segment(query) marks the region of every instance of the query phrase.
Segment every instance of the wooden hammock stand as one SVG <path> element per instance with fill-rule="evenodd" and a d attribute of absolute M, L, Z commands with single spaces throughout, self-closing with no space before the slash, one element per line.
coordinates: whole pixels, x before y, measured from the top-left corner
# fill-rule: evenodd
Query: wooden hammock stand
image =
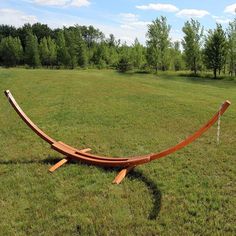
<path fill-rule="evenodd" d="M 55 140 L 46 134 L 33 123 L 29 118 L 23 111 L 17 103 L 9 90 L 6 90 L 5 93 L 10 103 L 15 110 L 24 122 L 40 137 L 45 141 L 51 145 L 51 148 L 64 155 L 66 157 L 60 161 L 48 170 L 52 172 L 70 160 L 78 160 L 85 163 L 95 165 L 109 167 L 121 167 L 122 169 L 114 179 L 113 183 L 118 184 L 123 180 L 130 170 L 139 165 L 144 164 L 149 162 L 166 156 L 184 147 L 189 144 L 195 140 L 210 128 L 227 109 L 231 103 L 227 100 L 223 103 L 221 107 L 213 117 L 203 126 L 200 129 L 190 136 L 176 145 L 158 153 L 150 154 L 141 156 L 129 157 L 123 157 L 117 158 L 94 155 L 89 153 L 90 149 L 89 148 L 80 150 L 70 146 L 60 141 Z"/>

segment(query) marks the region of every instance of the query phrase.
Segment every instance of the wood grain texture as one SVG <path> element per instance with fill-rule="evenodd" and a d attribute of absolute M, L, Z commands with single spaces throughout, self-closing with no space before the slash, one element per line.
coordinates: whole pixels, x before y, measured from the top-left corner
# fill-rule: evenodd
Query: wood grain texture
<path fill-rule="evenodd" d="M 134 169 L 135 166 L 131 166 L 126 168 L 125 168 L 121 170 L 115 178 L 112 183 L 115 184 L 120 184 L 125 177 L 130 171 Z"/>

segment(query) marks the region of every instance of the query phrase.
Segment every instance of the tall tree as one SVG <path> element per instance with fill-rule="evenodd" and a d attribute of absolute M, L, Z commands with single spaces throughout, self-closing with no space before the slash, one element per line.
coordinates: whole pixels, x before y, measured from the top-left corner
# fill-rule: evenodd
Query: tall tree
<path fill-rule="evenodd" d="M 101 42 L 102 41 L 103 41 L 105 36 L 104 35 L 99 29 L 95 29 L 94 27 L 90 25 L 91 26 L 85 27 L 87 26 L 82 26 L 80 27 L 82 36 L 86 43 L 89 49 L 90 48 L 94 46 L 94 44 Z"/>
<path fill-rule="evenodd" d="M 125 43 L 119 47 L 119 59 L 117 65 L 117 69 L 118 71 L 123 73 L 129 71 L 130 69 L 131 71 L 133 67 L 132 63 L 131 54 L 132 54 L 131 49 L 133 49 L 125 44 L 127 43 Z"/>
<path fill-rule="evenodd" d="M 103 68 L 106 67 L 107 64 L 109 64 L 109 58 L 108 45 L 104 42 L 100 42 L 102 43 L 98 44 L 94 47 L 94 51 L 92 59 L 92 61 L 94 64 L 99 66 L 99 68 Z"/>
<path fill-rule="evenodd" d="M 8 67 L 12 66 L 16 66 L 20 61 L 22 58 L 23 54 L 23 50 L 20 39 L 18 38 L 14 38 L 10 36 L 2 39 L 0 45 L 0 57 L 4 65 Z"/>
<path fill-rule="evenodd" d="M 67 66 L 69 65 L 70 57 L 68 50 L 66 46 L 66 43 L 64 34 L 63 30 L 59 30 L 57 34 L 57 62 L 58 66 Z"/>
<path fill-rule="evenodd" d="M 88 49 L 84 41 L 82 40 L 79 41 L 78 50 L 78 65 L 81 67 L 86 67 L 88 63 L 88 56 L 87 51 Z"/>
<path fill-rule="evenodd" d="M 20 39 L 23 47 L 24 50 L 26 46 L 26 38 L 28 34 L 28 33 L 32 33 L 32 28 L 30 24 L 28 23 L 26 24 L 25 24 L 21 27 L 17 29 L 17 35 Z"/>
<path fill-rule="evenodd" d="M 213 70 L 214 76 L 215 79 L 217 76 L 217 69 L 219 74 L 220 74 L 225 62 L 227 54 L 227 42 L 226 35 L 222 27 L 222 25 L 218 24 L 217 23 L 216 29 L 212 30 L 209 30 L 207 38 L 206 38 L 204 51 L 205 57 L 205 62 L 208 68 Z"/>
<path fill-rule="evenodd" d="M 33 34 L 37 36 L 39 42 L 40 41 L 45 37 L 48 38 L 50 36 L 51 38 L 52 34 L 52 31 L 48 26 L 47 24 L 42 24 L 38 22 L 34 24 L 31 27 Z"/>
<path fill-rule="evenodd" d="M 197 20 L 191 19 L 191 21 L 186 21 L 182 30 L 184 34 L 184 37 L 182 41 L 184 52 L 186 64 L 188 68 L 189 69 L 194 72 L 195 76 L 196 75 L 198 70 L 200 69 L 202 61 L 201 55 L 201 51 L 203 35 L 203 27 L 201 27 L 201 25 Z"/>
<path fill-rule="evenodd" d="M 38 40 L 36 36 L 31 32 L 28 32 L 26 38 L 25 55 L 25 61 L 28 65 L 33 67 L 34 68 L 40 66 L 40 59 L 38 47 Z"/>
<path fill-rule="evenodd" d="M 145 53 L 145 49 L 139 42 L 137 38 L 136 38 L 133 45 L 132 46 L 132 52 L 131 54 L 132 58 L 131 58 L 133 66 L 138 69 L 141 69 L 142 67 L 145 63 L 146 62 L 145 57 L 146 56 Z"/>
<path fill-rule="evenodd" d="M 152 24 L 148 25 L 148 29 L 147 36 L 148 40 L 147 41 L 147 59 L 149 64 L 155 68 L 157 73 L 158 68 L 159 69 L 166 70 L 168 66 L 168 49 L 170 45 L 170 40 L 169 35 L 171 27 L 167 23 L 167 18 L 162 16 L 160 18 L 156 18 L 156 20 L 152 21 Z"/>
<path fill-rule="evenodd" d="M 45 36 L 40 42 L 39 47 L 40 58 L 41 60 L 42 65 L 49 66 L 49 51 L 47 39 Z"/>
<path fill-rule="evenodd" d="M 234 74 L 236 77 L 236 18 L 231 22 L 230 21 L 229 26 L 227 30 L 228 40 L 228 62 L 229 72 L 232 76 Z"/>
<path fill-rule="evenodd" d="M 173 43 L 172 42 L 172 47 L 170 49 L 170 60 L 171 68 L 176 71 L 178 71 L 182 69 L 183 69 L 184 62 L 183 61 L 182 54 L 180 48 L 180 43 L 181 42 L 177 41 Z"/>
<path fill-rule="evenodd" d="M 53 39 L 49 36 L 47 39 L 48 48 L 49 52 L 49 64 L 51 67 L 56 64 L 57 54 L 57 46 L 55 40 Z"/>
<path fill-rule="evenodd" d="M 68 29 L 64 28 L 64 33 L 66 42 L 66 46 L 68 50 L 69 56 L 69 66 L 72 70 L 73 69 L 78 65 L 78 43 L 79 39 L 76 30 L 72 29 L 74 28 Z"/>
<path fill-rule="evenodd" d="M 120 42 L 118 39 L 118 41 L 116 40 L 114 35 L 112 34 L 110 34 L 108 39 L 106 41 L 109 51 L 108 49 L 108 53 L 109 63 L 108 61 L 109 66 L 114 67 L 116 67 L 119 59 L 118 50 Z"/>
<path fill-rule="evenodd" d="M 42 65 L 46 65 L 48 68 L 49 64 L 51 66 L 55 65 L 57 56 L 57 50 L 55 41 L 49 36 L 48 38 L 44 37 L 41 41 L 39 45 L 39 49 L 41 61 Z"/>
<path fill-rule="evenodd" d="M 16 37 L 17 37 L 17 30 L 14 26 L 4 25 L 0 25 L 0 42 L 1 40 L 1 39 L 9 36 Z"/>

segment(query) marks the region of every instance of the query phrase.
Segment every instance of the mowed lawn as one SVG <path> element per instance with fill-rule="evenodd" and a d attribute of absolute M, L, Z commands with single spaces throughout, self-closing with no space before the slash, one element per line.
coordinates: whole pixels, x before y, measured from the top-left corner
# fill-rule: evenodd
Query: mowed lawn
<path fill-rule="evenodd" d="M 231 81 L 219 81 L 185 78 L 165 75 L 159 76 L 144 74 L 130 74 L 124 75 L 108 70 L 50 70 L 0 69 L 0 189 L 0 235 L 139 235 L 235 235 L 236 209 L 235 185 L 236 161 L 236 83 Z M 91 148 L 93 153 L 117 156 L 129 156 L 157 152 L 175 144 L 194 132 L 214 114 L 225 99 L 231 100 L 232 104 L 221 119 L 220 145 L 216 146 L 216 124 L 200 138 L 187 147 L 167 157 L 138 167 L 119 185 L 111 184 L 118 171 L 114 169 L 106 169 L 75 163 L 66 164 L 51 175 L 48 171 L 62 156 L 54 151 L 23 123 L 9 104 L 3 93 L 4 89 L 9 89 L 25 112 L 40 128 L 54 138 L 79 148 Z"/>

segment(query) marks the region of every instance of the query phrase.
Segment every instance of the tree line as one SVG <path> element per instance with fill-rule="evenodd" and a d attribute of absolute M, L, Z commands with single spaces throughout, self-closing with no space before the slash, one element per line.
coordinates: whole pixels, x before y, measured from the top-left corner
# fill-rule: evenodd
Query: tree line
<path fill-rule="evenodd" d="M 171 27 L 167 22 L 167 18 L 162 16 L 152 21 L 148 26 L 146 45 L 142 45 L 136 38 L 133 44 L 129 46 L 117 39 L 111 34 L 106 38 L 104 33 L 92 26 L 83 26 L 77 25 L 63 28 L 52 29 L 46 24 L 37 23 L 32 25 L 26 24 L 18 28 L 7 25 L 0 25 L 0 65 L 8 67 L 12 67 L 22 65 L 26 65 L 33 68 L 41 67 L 54 68 L 68 68 L 72 69 L 77 67 L 86 68 L 92 67 L 103 68 L 117 68 L 119 71 L 124 72 L 132 69 L 139 70 L 150 70 L 159 71 L 172 70 L 176 71 L 185 70 L 190 70 L 196 75 L 200 72 L 211 70 L 215 78 L 222 73 L 236 76 L 236 17 L 224 30 L 221 24 L 216 24 L 215 29 L 208 30 L 205 34 L 204 27 L 196 20 L 192 19 L 185 22 L 182 29 L 184 38 L 180 41 L 172 42 L 170 36 Z"/>

